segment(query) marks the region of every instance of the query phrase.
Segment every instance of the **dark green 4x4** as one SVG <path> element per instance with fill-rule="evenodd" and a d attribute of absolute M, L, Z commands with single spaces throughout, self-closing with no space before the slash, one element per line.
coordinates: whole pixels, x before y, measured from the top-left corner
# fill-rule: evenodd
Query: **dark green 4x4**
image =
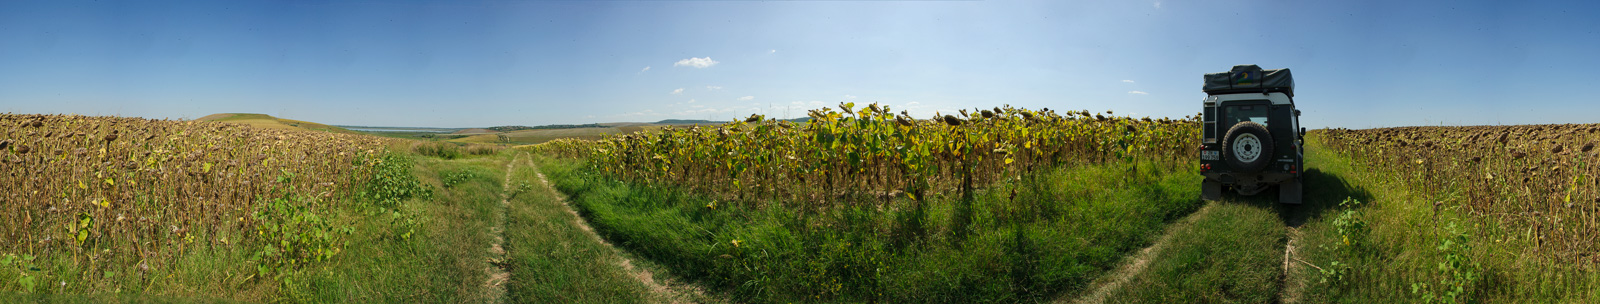
<path fill-rule="evenodd" d="M 1242 195 L 1254 195 L 1274 186 L 1279 190 L 1279 203 L 1296 204 L 1302 203 L 1303 136 L 1306 130 L 1297 122 L 1300 114 L 1293 99 L 1294 83 L 1289 69 L 1262 69 L 1255 65 L 1237 65 L 1228 72 L 1205 74 L 1203 91 L 1207 93 L 1202 114 L 1203 126 L 1200 163 L 1201 173 L 1204 177 L 1202 195 L 1205 200 L 1218 200 L 1225 188 L 1230 188 Z"/>

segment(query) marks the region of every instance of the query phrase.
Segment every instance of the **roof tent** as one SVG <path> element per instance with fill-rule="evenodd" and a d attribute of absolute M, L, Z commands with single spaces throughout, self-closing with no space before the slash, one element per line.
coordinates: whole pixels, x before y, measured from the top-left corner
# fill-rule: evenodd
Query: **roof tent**
<path fill-rule="evenodd" d="M 1294 89 L 1294 82 L 1289 69 L 1262 69 L 1256 65 L 1236 65 L 1229 72 L 1211 73 L 1204 74 L 1204 82 L 1203 91 L 1210 95 L 1237 93 L 1268 92 L 1283 92 L 1292 97 Z"/>

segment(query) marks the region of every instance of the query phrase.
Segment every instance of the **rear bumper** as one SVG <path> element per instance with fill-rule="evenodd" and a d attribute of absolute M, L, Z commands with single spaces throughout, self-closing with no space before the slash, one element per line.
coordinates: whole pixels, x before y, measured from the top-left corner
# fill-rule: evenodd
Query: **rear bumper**
<path fill-rule="evenodd" d="M 1244 186 L 1255 184 L 1264 184 L 1268 185 L 1281 183 L 1296 178 L 1298 174 L 1286 172 L 1282 172 L 1264 171 L 1265 172 L 1247 173 L 1219 172 L 1208 172 L 1202 174 L 1206 181 L 1218 183 L 1224 185 Z"/>
<path fill-rule="evenodd" d="M 1229 186 L 1242 195 L 1255 195 L 1270 186 L 1297 182 L 1298 174 L 1279 171 L 1264 171 L 1266 172 L 1249 173 L 1213 172 L 1202 173 L 1205 177 L 1203 184 L 1208 192 L 1216 193 L 1202 193 L 1207 199 L 1219 199 L 1222 186 Z"/>

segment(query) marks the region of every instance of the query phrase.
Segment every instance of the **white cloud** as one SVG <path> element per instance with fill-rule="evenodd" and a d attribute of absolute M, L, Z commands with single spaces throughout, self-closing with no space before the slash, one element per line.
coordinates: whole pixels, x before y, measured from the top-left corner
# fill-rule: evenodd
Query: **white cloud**
<path fill-rule="evenodd" d="M 683 88 L 679 88 L 670 92 L 670 94 L 681 94 L 684 90 Z"/>
<path fill-rule="evenodd" d="M 915 106 L 920 105 L 920 102 L 912 101 L 914 102 L 910 102 L 906 103 L 906 106 Z"/>
<path fill-rule="evenodd" d="M 769 49 L 769 54 L 772 54 L 776 52 L 776 50 L 774 49 L 770 50 Z"/>
<path fill-rule="evenodd" d="M 1122 80 L 1122 82 L 1127 83 L 1135 83 L 1135 81 L 1131 80 Z"/>
<path fill-rule="evenodd" d="M 844 95 L 844 99 L 846 99 L 848 100 L 857 98 L 857 96 L 851 95 Z"/>
<path fill-rule="evenodd" d="M 695 103 L 697 102 L 696 99 L 692 99 L 688 101 L 686 102 L 688 103 Z"/>
<path fill-rule="evenodd" d="M 700 58 L 692 58 L 687 59 L 683 59 L 675 63 L 674 62 L 674 66 L 688 66 L 698 68 L 704 68 L 712 66 L 717 64 L 720 62 L 715 61 L 708 57 Z"/>
<path fill-rule="evenodd" d="M 1137 95 L 1148 95 L 1148 93 L 1147 92 L 1139 91 L 1129 91 L 1128 94 Z"/>
<path fill-rule="evenodd" d="M 715 86 L 709 85 L 705 87 L 709 90 L 718 90 L 724 88 L 720 86 Z"/>
<path fill-rule="evenodd" d="M 650 70 L 651 68 L 650 66 L 646 66 L 639 72 L 641 73 Z"/>
<path fill-rule="evenodd" d="M 746 96 L 738 98 L 738 100 L 742 101 L 746 101 L 753 100 L 754 98 L 754 96 Z"/>
<path fill-rule="evenodd" d="M 1154 4 L 1154 8 L 1159 9 L 1162 7 L 1162 3 L 1160 2 L 1155 2 Z"/>

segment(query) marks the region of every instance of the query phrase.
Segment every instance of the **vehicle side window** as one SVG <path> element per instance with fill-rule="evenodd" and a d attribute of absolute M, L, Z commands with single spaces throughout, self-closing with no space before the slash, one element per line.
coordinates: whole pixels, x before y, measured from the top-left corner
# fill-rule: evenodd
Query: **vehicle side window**
<path fill-rule="evenodd" d="M 1268 125 L 1268 106 L 1264 105 L 1238 105 L 1234 106 L 1229 106 L 1225 108 L 1225 115 L 1224 115 L 1226 126 L 1230 127 L 1240 122 L 1247 121 L 1252 121 L 1264 125 Z"/>

